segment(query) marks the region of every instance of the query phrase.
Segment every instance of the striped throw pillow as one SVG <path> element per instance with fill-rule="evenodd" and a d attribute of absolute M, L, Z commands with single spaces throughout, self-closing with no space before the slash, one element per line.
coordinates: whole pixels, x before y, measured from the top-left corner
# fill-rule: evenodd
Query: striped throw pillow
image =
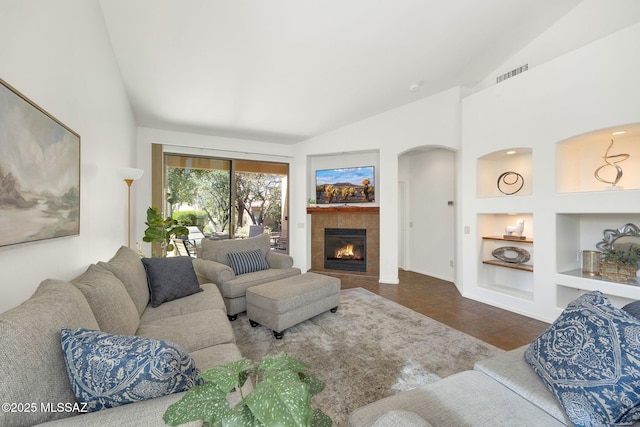
<path fill-rule="evenodd" d="M 231 267 L 236 275 L 237 275 L 270 269 L 265 258 L 260 249 L 257 249 L 252 251 L 235 253 L 231 253 L 227 254 L 230 267 Z"/>

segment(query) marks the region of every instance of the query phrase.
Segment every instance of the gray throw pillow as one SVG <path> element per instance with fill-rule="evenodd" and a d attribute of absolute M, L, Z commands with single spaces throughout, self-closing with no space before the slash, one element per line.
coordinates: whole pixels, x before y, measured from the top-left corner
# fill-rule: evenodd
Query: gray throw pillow
<path fill-rule="evenodd" d="M 202 291 L 196 276 L 193 266 L 191 257 L 172 257 L 168 258 L 143 258 L 142 262 L 145 268 L 147 276 L 147 280 L 150 292 L 150 303 L 152 307 L 158 307 L 163 303 L 194 294 Z"/>

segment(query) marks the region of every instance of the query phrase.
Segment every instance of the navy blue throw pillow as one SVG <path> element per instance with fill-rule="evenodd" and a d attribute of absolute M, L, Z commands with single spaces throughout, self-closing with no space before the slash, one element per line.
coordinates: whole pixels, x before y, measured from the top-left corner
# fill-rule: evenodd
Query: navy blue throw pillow
<path fill-rule="evenodd" d="M 169 258 L 143 258 L 142 262 L 146 270 L 147 280 L 150 292 L 150 303 L 152 307 L 158 307 L 163 303 L 194 294 L 203 291 L 199 284 L 193 265 L 191 257 L 171 257 Z"/>

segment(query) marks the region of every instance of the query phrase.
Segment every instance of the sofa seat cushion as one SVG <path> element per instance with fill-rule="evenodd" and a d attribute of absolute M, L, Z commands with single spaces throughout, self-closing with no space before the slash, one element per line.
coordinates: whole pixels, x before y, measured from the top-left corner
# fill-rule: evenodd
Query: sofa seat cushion
<path fill-rule="evenodd" d="M 123 283 L 135 305 L 138 311 L 139 315 L 141 315 L 149 303 L 150 296 L 145 269 L 141 261 L 141 257 L 133 250 L 127 247 L 122 246 L 108 262 L 99 262 L 98 265 L 104 267 L 110 271 Z"/>
<path fill-rule="evenodd" d="M 87 404 L 87 409 L 92 412 L 185 391 L 203 381 L 199 378 L 200 372 L 193 360 L 187 352 L 175 344 L 161 340 L 126 335 L 110 334 L 94 330 L 61 328 L 61 343 L 71 386 L 79 402 Z"/>
<path fill-rule="evenodd" d="M 242 356 L 239 349 L 235 343 L 224 343 L 194 351 L 190 353 L 199 368 L 204 371 L 222 363 L 230 362 L 242 359 Z"/>
<path fill-rule="evenodd" d="M 503 385 L 537 406 L 555 418 L 559 421 L 570 425 L 570 422 L 558 400 L 553 395 L 539 376 L 532 370 L 530 365 L 524 359 L 524 353 L 528 346 L 524 346 L 475 363 L 474 369 L 483 373 L 491 377 Z"/>
<path fill-rule="evenodd" d="M 233 332 L 225 311 L 220 309 L 210 309 L 157 320 L 146 323 L 141 323 L 136 335 L 165 340 L 173 342 L 191 352 L 219 344 L 235 342 Z"/>
<path fill-rule="evenodd" d="M 150 306 L 157 307 L 164 303 L 197 293 L 202 291 L 194 270 L 191 257 L 173 257 L 169 258 L 143 258 L 142 262 L 146 271 L 148 285 L 150 290 Z"/>
<path fill-rule="evenodd" d="M 62 420 L 48 422 L 43 426 L 50 427 L 71 427 L 104 426 L 131 427 L 150 426 L 165 426 L 163 419 L 164 413 L 169 406 L 182 398 L 186 392 L 182 392 L 130 404 L 88 413 Z M 199 427 L 204 424 L 200 421 L 183 424 L 179 427 Z"/>
<path fill-rule="evenodd" d="M 89 305 L 81 292 L 70 283 L 52 280 L 45 280 L 40 285 L 32 297 L 20 305 L 0 315 L 0 376 L 2 384 L 0 388 L 0 401 L 22 403 L 31 402 L 49 402 L 75 404 L 76 400 L 71 388 L 60 346 L 60 332 L 62 327 L 98 329 L 98 324 Z M 73 414 L 64 412 L 51 413 L 38 410 L 34 412 L 12 412 L 0 411 L 0 425 L 5 426 L 38 424 L 52 419 L 67 417 Z"/>
<path fill-rule="evenodd" d="M 265 233 L 255 237 L 244 239 L 218 240 L 203 239 L 201 242 L 201 258 L 214 261 L 229 266 L 228 254 L 233 253 L 247 252 L 259 249 L 265 258 L 270 250 L 270 236 Z"/>
<path fill-rule="evenodd" d="M 139 314 L 135 305 L 121 281 L 112 273 L 104 267 L 91 265 L 84 274 L 71 281 L 85 296 L 97 320 L 101 331 L 116 334 L 134 334 L 139 325 Z"/>
<path fill-rule="evenodd" d="M 216 285 L 210 283 L 206 283 L 201 285 L 202 292 L 197 293 L 168 302 L 166 302 L 156 308 L 148 305 L 140 319 L 140 323 L 149 323 L 158 320 L 190 313 L 215 309 L 220 309 L 225 310 L 225 306 L 219 290 Z"/>
<path fill-rule="evenodd" d="M 478 371 L 464 371 L 427 385 L 382 399 L 353 411 L 349 418 L 351 427 L 370 427 L 382 416 L 392 410 L 412 411 L 434 426 L 443 427 L 461 427 L 465 426 L 484 427 L 508 427 L 517 426 L 542 427 L 565 426 L 537 407 L 491 378 Z"/>
<path fill-rule="evenodd" d="M 623 310 L 616 308 L 600 291 L 593 291 L 581 296 L 569 304 L 556 321 L 528 347 L 525 353 L 525 359 L 542 379 L 561 403 L 571 421 L 577 426 L 608 425 L 628 425 L 640 419 L 640 370 L 638 366 L 640 359 L 640 320 Z"/>
<path fill-rule="evenodd" d="M 372 427 L 433 427 L 430 423 L 426 422 L 422 417 L 412 412 L 408 411 L 392 410 L 376 420 Z"/>
<path fill-rule="evenodd" d="M 237 276 L 230 280 L 221 284 L 220 288 L 222 295 L 226 298 L 234 298 L 241 297 L 246 295 L 246 290 L 250 287 L 261 284 L 301 274 L 300 268 L 289 268 L 287 269 L 272 269 L 249 273 Z"/>

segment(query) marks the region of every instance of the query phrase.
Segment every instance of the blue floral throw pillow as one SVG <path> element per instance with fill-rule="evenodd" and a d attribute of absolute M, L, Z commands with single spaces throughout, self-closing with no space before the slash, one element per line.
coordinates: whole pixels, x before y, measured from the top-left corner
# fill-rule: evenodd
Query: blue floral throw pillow
<path fill-rule="evenodd" d="M 595 291 L 583 295 L 570 303 L 556 321 L 539 337 L 529 347 L 525 353 L 526 360 L 547 385 L 562 405 L 567 415 L 576 426 L 629 425 L 640 419 L 640 320 L 620 309 L 615 308 L 602 293 Z"/>
<path fill-rule="evenodd" d="M 73 391 L 78 401 L 87 404 L 87 409 L 91 412 L 184 391 L 204 381 L 199 376 L 200 372 L 187 352 L 175 344 L 166 341 L 135 336 L 115 335 L 92 330 L 62 328 L 61 333 L 62 350 Z"/>

